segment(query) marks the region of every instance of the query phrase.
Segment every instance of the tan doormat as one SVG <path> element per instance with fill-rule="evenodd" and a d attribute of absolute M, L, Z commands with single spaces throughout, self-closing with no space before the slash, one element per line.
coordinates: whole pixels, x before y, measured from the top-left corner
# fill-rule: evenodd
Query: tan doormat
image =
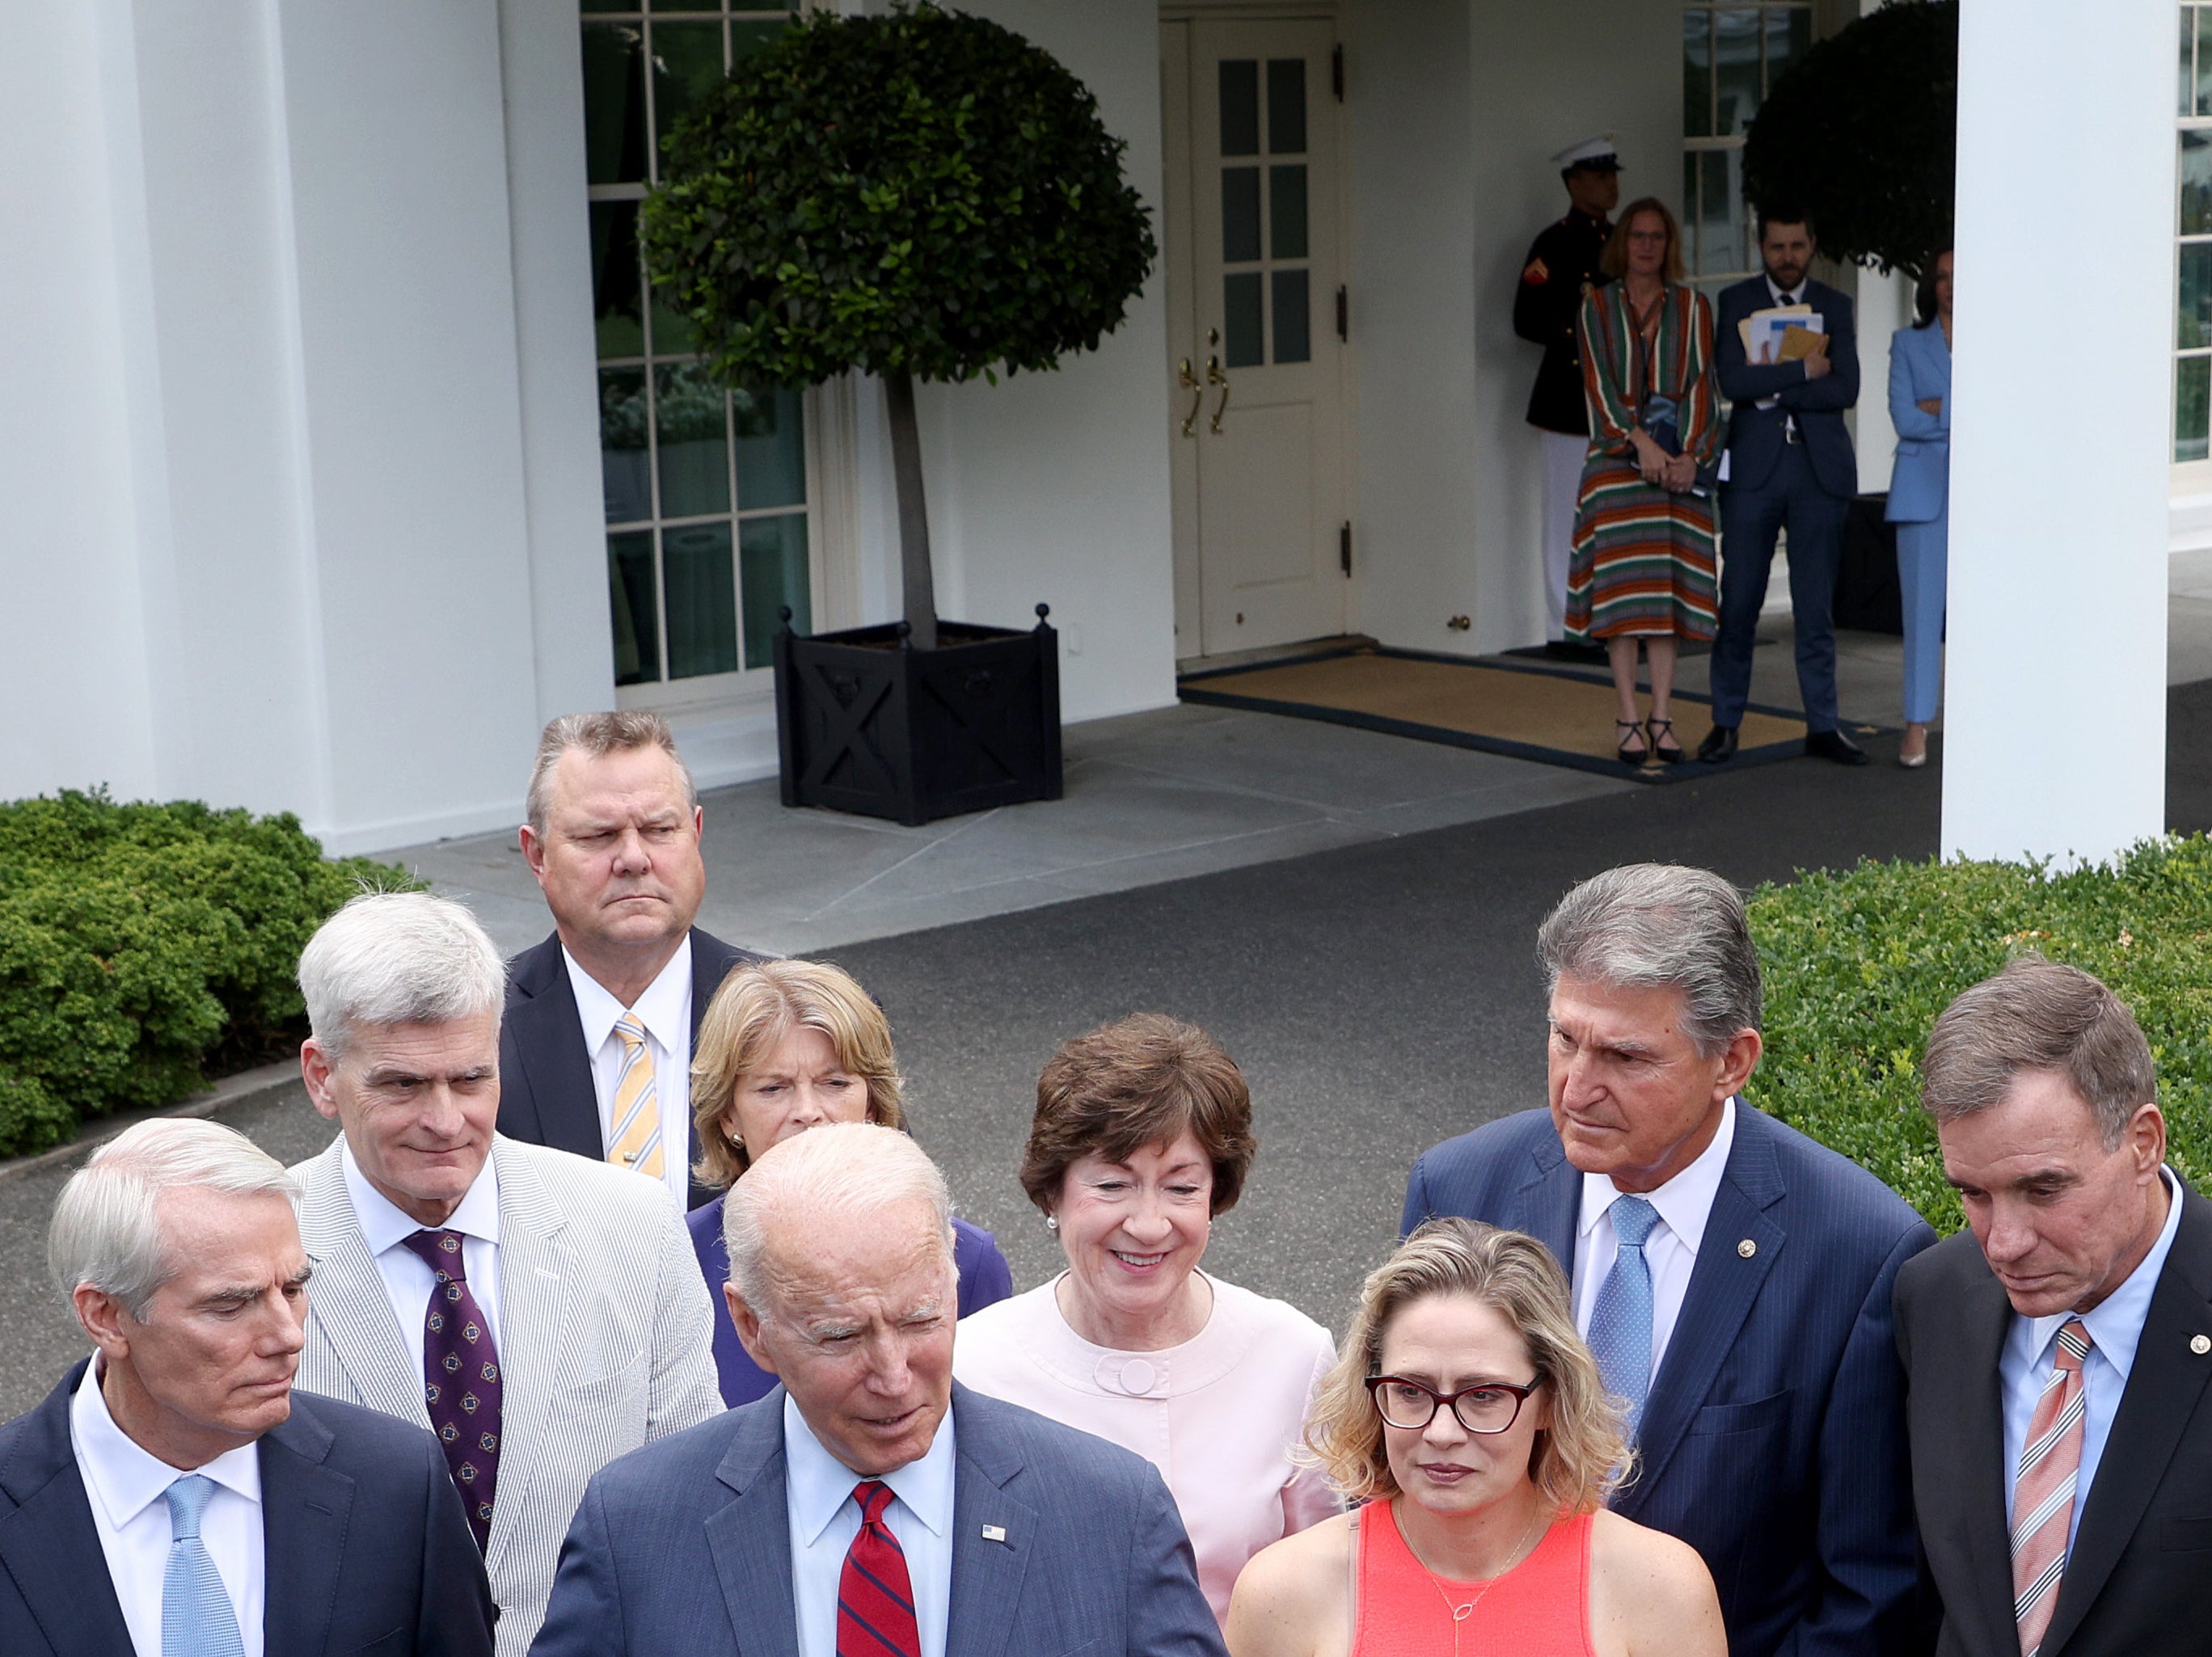
<path fill-rule="evenodd" d="M 1695 762 L 1632 767 L 1617 758 L 1613 724 L 1617 707 L 1609 677 L 1597 672 L 1486 659 L 1476 660 L 1364 648 L 1337 655 L 1192 675 L 1179 682 L 1182 701 L 1316 719 L 1644 781 L 1669 782 L 1802 754 L 1805 729 L 1801 717 L 1788 711 L 1756 706 L 1747 708 L 1739 726 L 1740 747 L 1726 767 Z M 1676 738 L 1692 756 L 1710 725 L 1708 698 L 1676 692 Z"/>

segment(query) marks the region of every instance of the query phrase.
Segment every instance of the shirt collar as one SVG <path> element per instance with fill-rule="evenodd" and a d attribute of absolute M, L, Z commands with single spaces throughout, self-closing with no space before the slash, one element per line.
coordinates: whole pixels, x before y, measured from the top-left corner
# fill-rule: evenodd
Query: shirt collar
<path fill-rule="evenodd" d="M 2129 1376 L 2153 1296 L 2177 1233 L 2182 1205 L 2182 1190 L 2170 1169 L 2161 1169 L 2168 1197 L 2168 1211 L 2160 1235 L 2147 1254 L 2121 1285 L 2090 1312 L 2080 1314 L 2094 1347 L 2113 1367 L 2124 1386 Z M 2027 1320 L 2029 1348 L 2040 1359 L 2046 1355 L 2059 1330 L 2077 1314 L 2063 1311 L 2046 1316 Z"/>
<path fill-rule="evenodd" d="M 1692 1162 L 1654 1191 L 1639 1194 L 1657 1211 L 1661 1218 L 1694 1256 L 1701 1247 L 1702 1237 L 1732 1146 L 1736 1102 L 1733 1096 L 1724 1102 L 1721 1120 L 1711 1143 Z M 1585 1172 L 1578 1234 L 1587 1239 L 1621 1193 L 1607 1175 Z"/>
<path fill-rule="evenodd" d="M 1777 305 L 1808 302 L 1809 277 L 1801 282 L 1794 291 L 1796 296 L 1793 300 L 1787 296 L 1792 290 L 1783 289 L 1776 282 L 1770 273 L 1763 276 L 1771 295 Z"/>
<path fill-rule="evenodd" d="M 631 1008 L 626 1008 L 581 967 L 563 944 L 562 951 L 578 1008 L 586 1052 L 595 1055 L 603 1048 L 618 1019 L 633 1013 L 665 1052 L 677 1052 L 688 1048 L 692 979 L 692 942 L 688 932 L 674 954 Z"/>
<path fill-rule="evenodd" d="M 88 1366 L 71 1401 L 71 1426 L 85 1483 L 102 1509 L 111 1528 L 119 1530 L 131 1521 L 186 1472 L 163 1462 L 130 1438 L 115 1423 L 106 1405 L 99 1377 L 104 1360 L 96 1357 Z M 193 1471 L 258 1505 L 262 1495 L 257 1442 L 236 1447 Z"/>
<path fill-rule="evenodd" d="M 833 1456 L 813 1435 L 794 1400 L 785 1393 L 783 1415 L 788 1497 L 801 1539 L 810 1546 L 817 1539 L 863 1478 Z M 921 1458 L 879 1478 L 903 1506 L 936 1537 L 948 1536 L 953 1522 L 956 1461 L 953 1414 L 948 1407 L 928 1451 Z"/>
<path fill-rule="evenodd" d="M 423 1229 L 450 1229 L 497 1247 L 500 1240 L 498 1186 L 495 1156 L 488 1153 L 482 1168 L 454 1212 L 440 1227 L 429 1228 L 399 1209 L 371 1184 L 359 1167 L 348 1140 L 342 1145 L 342 1170 L 356 1219 L 372 1256 L 380 1256 Z"/>

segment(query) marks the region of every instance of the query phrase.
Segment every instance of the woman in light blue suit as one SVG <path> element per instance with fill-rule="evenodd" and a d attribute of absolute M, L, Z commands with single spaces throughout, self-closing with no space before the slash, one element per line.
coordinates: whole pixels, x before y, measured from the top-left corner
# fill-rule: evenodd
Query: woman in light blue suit
<path fill-rule="evenodd" d="M 1907 725 L 1898 762 L 1910 769 L 1925 765 L 1928 725 L 1937 710 L 1947 583 L 1948 441 L 1950 430 L 1953 254 L 1947 249 L 1936 256 L 1917 294 L 1919 321 L 1893 335 L 1890 358 L 1889 408 L 1899 440 L 1886 515 L 1897 526 L 1898 560 L 1904 612 L 1904 713 Z"/>

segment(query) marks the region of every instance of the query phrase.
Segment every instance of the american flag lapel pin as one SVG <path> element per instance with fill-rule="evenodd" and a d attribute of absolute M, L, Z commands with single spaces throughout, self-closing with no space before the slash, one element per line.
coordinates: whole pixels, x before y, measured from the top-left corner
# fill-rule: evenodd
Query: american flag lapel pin
<path fill-rule="evenodd" d="M 997 1525 L 985 1524 L 981 1528 L 982 1539 L 1004 1544 L 1006 1540 L 1007 1533 L 1004 1527 Z"/>

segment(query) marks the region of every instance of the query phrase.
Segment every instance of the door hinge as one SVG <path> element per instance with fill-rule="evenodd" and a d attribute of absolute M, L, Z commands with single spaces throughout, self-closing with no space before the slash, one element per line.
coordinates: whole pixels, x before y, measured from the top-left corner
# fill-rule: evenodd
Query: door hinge
<path fill-rule="evenodd" d="M 1352 574 L 1352 528 L 1351 523 L 1347 520 L 1342 524 L 1340 532 L 1340 561 L 1341 574 L 1348 579 Z"/>
<path fill-rule="evenodd" d="M 1346 88 L 1345 53 L 1342 44 L 1339 43 L 1332 47 L 1331 65 L 1332 86 L 1334 100 L 1340 104 L 1345 101 Z"/>
<path fill-rule="evenodd" d="M 1340 285 L 1335 292 L 1335 331 L 1340 340 L 1348 342 L 1348 296 L 1346 286 Z"/>

